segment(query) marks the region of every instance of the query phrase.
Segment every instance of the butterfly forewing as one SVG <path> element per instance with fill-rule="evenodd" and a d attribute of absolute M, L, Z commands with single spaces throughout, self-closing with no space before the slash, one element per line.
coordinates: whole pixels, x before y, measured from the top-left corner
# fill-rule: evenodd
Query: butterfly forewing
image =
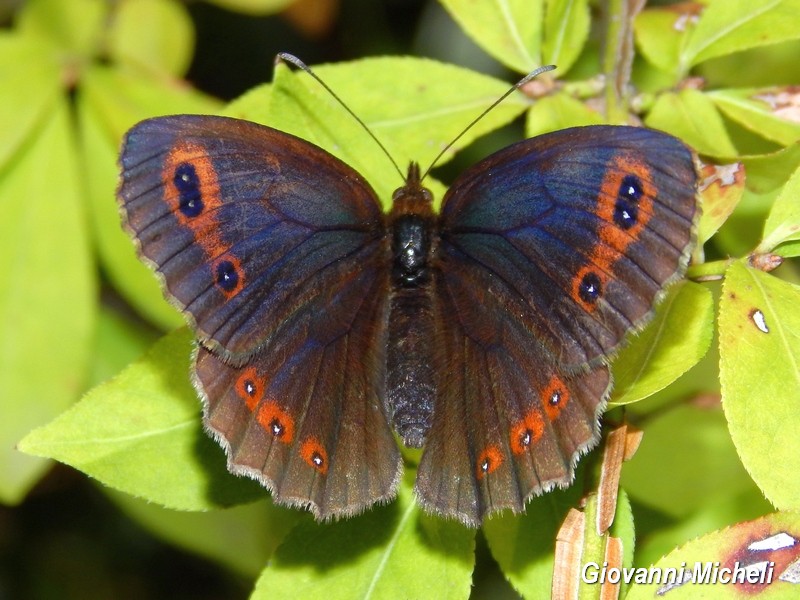
<path fill-rule="evenodd" d="M 581 366 L 608 355 L 622 340 L 625 333 L 646 318 L 660 289 L 686 267 L 696 211 L 695 186 L 696 176 L 691 152 L 678 140 L 661 132 L 631 127 L 594 126 L 560 131 L 521 142 L 496 153 L 464 173 L 451 187 L 443 203 L 441 219 L 442 252 L 459 254 L 473 266 L 474 275 L 490 283 L 499 302 L 507 307 L 507 318 L 520 318 L 560 365 Z"/>
<path fill-rule="evenodd" d="M 293 136 L 250 122 L 220 117 L 182 115 L 153 119 L 140 123 L 128 133 L 120 160 L 123 174 L 118 195 L 126 225 L 137 241 L 142 256 L 162 275 L 167 293 L 192 320 L 202 341 L 229 357 L 239 361 L 257 349 L 281 323 L 300 310 L 326 310 L 325 298 L 319 292 L 340 276 L 338 261 L 347 260 L 355 265 L 382 249 L 383 215 L 372 190 L 357 173 L 321 149 Z"/>
<path fill-rule="evenodd" d="M 161 274 L 166 293 L 192 319 L 200 342 L 195 359 L 194 382 L 204 402 L 204 424 L 227 450 L 230 471 L 256 478 L 272 491 L 277 502 L 308 507 L 320 518 L 349 515 L 393 496 L 402 464 L 383 404 L 389 261 L 384 218 L 373 191 L 357 173 L 318 147 L 281 132 L 249 122 L 219 117 L 183 115 L 146 120 L 128 132 L 121 156 L 122 178 L 118 195 L 126 226 L 137 242 L 142 257 Z"/>

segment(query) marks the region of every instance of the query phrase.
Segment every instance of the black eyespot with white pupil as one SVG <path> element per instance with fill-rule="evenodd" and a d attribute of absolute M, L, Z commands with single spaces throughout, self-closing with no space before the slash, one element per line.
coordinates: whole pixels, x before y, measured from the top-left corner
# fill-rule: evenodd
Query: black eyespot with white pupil
<path fill-rule="evenodd" d="M 520 435 L 520 439 L 519 439 L 521 446 L 526 447 L 531 445 L 533 432 L 529 429 L 525 429 Z"/>
<path fill-rule="evenodd" d="M 560 403 L 562 396 L 562 394 L 560 390 L 554 390 L 549 399 L 549 404 L 552 406 L 556 406 Z"/>
<path fill-rule="evenodd" d="M 321 454 L 317 452 L 313 452 L 312 457 L 311 455 L 311 460 L 315 466 L 319 468 L 323 467 L 324 463 L 324 459 L 322 455 Z"/>
<path fill-rule="evenodd" d="M 643 189 L 640 181 L 638 177 L 631 175 L 627 175 L 623 179 L 620 185 L 614 211 L 614 222 L 620 227 L 625 230 L 632 228 L 638 221 L 638 203 L 643 194 Z"/>
<path fill-rule="evenodd" d="M 239 281 L 239 274 L 233 262 L 226 260 L 224 260 L 217 263 L 215 276 L 217 285 L 227 292 L 230 292 L 236 289 Z"/>
<path fill-rule="evenodd" d="M 195 168 L 191 163 L 181 163 L 175 169 L 173 177 L 173 182 L 179 194 L 179 209 L 184 216 L 188 218 L 196 217 L 202 213 L 204 206 L 200 189 L 200 181 Z"/>
<path fill-rule="evenodd" d="M 592 305 L 599 298 L 602 292 L 602 288 L 600 279 L 596 273 L 590 272 L 584 275 L 580 283 L 578 292 L 581 300 Z"/>
<path fill-rule="evenodd" d="M 282 437 L 285 431 L 285 427 L 277 418 L 273 418 L 269 425 L 271 431 L 273 435 L 278 438 Z"/>
<path fill-rule="evenodd" d="M 256 387 L 253 381 L 248 379 L 244 383 L 243 387 L 246 394 L 251 397 L 254 397 L 256 393 Z"/>

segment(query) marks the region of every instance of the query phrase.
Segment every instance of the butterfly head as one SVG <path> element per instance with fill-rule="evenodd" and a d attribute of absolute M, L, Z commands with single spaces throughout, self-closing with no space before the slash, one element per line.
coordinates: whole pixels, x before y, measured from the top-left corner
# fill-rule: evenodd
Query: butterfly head
<path fill-rule="evenodd" d="M 424 217 L 432 216 L 432 207 L 433 197 L 431 191 L 422 186 L 419 165 L 415 162 L 411 162 L 409 166 L 404 185 L 399 188 L 393 193 L 392 200 L 391 218 L 395 219 L 403 215 L 414 215 Z"/>

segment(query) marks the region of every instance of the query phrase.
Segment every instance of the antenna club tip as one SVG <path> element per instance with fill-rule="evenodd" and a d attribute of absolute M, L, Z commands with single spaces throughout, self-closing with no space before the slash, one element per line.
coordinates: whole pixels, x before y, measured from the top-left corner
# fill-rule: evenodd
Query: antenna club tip
<path fill-rule="evenodd" d="M 278 52 L 275 57 L 275 61 L 274 61 L 276 65 L 282 62 L 290 63 L 297 68 L 307 72 L 309 69 L 305 63 L 297 57 L 292 54 L 285 52 Z"/>
<path fill-rule="evenodd" d="M 557 68 L 556 65 L 551 64 L 549 65 L 544 65 L 537 68 L 532 71 L 515 84 L 515 87 L 518 89 L 531 81 L 541 74 L 547 72 L 555 70 Z"/>

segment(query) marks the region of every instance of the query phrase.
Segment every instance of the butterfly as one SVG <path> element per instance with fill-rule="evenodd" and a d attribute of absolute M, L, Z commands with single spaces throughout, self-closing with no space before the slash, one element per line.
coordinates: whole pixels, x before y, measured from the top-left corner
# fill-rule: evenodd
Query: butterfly
<path fill-rule="evenodd" d="M 323 149 L 284 132 L 244 120 L 204 115 L 178 115 L 144 120 L 127 133 L 120 156 L 121 178 L 118 195 L 123 221 L 142 257 L 158 274 L 168 298 L 185 314 L 197 337 L 191 377 L 202 401 L 204 427 L 224 447 L 230 472 L 259 480 L 278 503 L 307 508 L 320 520 L 354 515 L 395 495 L 403 465 L 395 433 L 407 447 L 422 448 L 415 486 L 416 499 L 426 511 L 478 527 L 487 515 L 506 509 L 521 513 L 530 497 L 571 482 L 576 461 L 599 441 L 599 420 L 611 389 L 609 360 L 627 333 L 643 326 L 666 285 L 683 275 L 693 238 L 697 178 L 691 150 L 671 135 L 633 126 L 591 126 L 567 129 L 521 141 L 482 160 L 454 180 L 437 214 L 414 163 L 387 214 L 364 177 Z"/>

